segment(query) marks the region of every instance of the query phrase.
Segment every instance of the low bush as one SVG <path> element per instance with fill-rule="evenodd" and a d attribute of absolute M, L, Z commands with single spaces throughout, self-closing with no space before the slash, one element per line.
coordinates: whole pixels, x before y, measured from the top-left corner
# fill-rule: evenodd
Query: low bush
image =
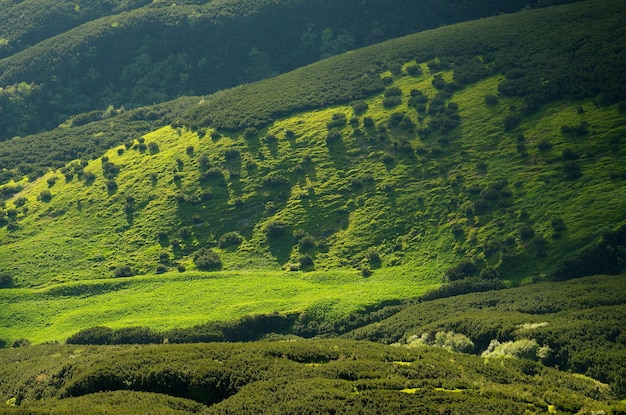
<path fill-rule="evenodd" d="M 193 261 L 197 268 L 201 270 L 211 271 L 218 270 L 222 268 L 222 262 L 219 256 L 216 252 L 211 249 L 207 248 L 201 248 L 195 252 L 193 256 Z"/>
<path fill-rule="evenodd" d="M 131 268 L 129 264 L 121 264 L 116 267 L 114 273 L 114 277 L 118 278 L 119 277 L 130 277 L 135 275 L 134 271 Z"/>
<path fill-rule="evenodd" d="M 243 240 L 242 236 L 238 233 L 238 232 L 234 231 L 233 232 L 229 232 L 223 235 L 220 238 L 218 242 L 218 246 L 221 248 L 225 248 L 231 246 L 237 246 L 241 244 Z"/>
<path fill-rule="evenodd" d="M 2 273 L 4 274 L 0 274 L 0 288 L 10 288 L 14 286 L 14 280 L 12 276 L 8 274 Z"/>

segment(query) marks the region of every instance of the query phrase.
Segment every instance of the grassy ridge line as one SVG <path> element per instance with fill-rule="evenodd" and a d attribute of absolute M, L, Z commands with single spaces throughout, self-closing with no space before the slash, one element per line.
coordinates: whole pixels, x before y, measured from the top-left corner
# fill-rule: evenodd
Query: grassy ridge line
<path fill-rule="evenodd" d="M 3 8 L 0 12 L 0 38 L 6 41 L 5 47 L 0 47 L 0 57 L 4 58 L 21 50 L 49 38 L 72 29 L 86 22 L 108 15 L 130 10 L 148 4 L 151 0 L 96 0 L 77 2 L 65 0 L 27 0 L 18 2 L 3 2 Z"/>
<path fill-rule="evenodd" d="M 445 58 L 464 56 L 471 58 L 484 53 L 495 55 L 502 50 L 519 51 L 539 56 L 550 53 L 552 43 L 546 39 L 562 39 L 565 34 L 584 32 L 592 25 L 598 34 L 619 30 L 623 10 L 619 1 L 610 3 L 594 0 L 584 2 L 481 19 L 425 31 L 363 48 L 357 51 L 330 58 L 266 81 L 235 88 L 225 93 L 220 93 L 204 98 L 197 106 L 181 117 L 181 122 L 196 128 L 209 125 L 219 129 L 236 129 L 249 126 L 265 125 L 273 119 L 296 110 L 312 109 L 320 106 L 344 103 L 370 94 L 380 88 L 379 81 L 371 75 L 382 72 L 389 63 L 413 61 L 424 62 L 440 57 Z"/>
<path fill-rule="evenodd" d="M 310 314 L 331 319 L 359 310 L 364 305 L 390 299 L 415 297 L 436 285 L 417 280 L 412 283 L 397 278 L 392 272 L 381 272 L 365 280 L 354 271 L 339 271 L 296 273 L 261 271 L 242 271 L 234 272 L 169 274 L 162 276 L 139 276 L 128 279 L 115 279 L 100 281 L 60 284 L 50 288 L 0 290 L 0 322 L 0 338 L 9 339 L 25 337 L 34 342 L 62 341 L 79 330 L 99 325 L 117 328 L 140 325 L 159 330 L 191 326 L 212 321 L 234 320 L 249 314 L 302 311 L 308 310 Z"/>

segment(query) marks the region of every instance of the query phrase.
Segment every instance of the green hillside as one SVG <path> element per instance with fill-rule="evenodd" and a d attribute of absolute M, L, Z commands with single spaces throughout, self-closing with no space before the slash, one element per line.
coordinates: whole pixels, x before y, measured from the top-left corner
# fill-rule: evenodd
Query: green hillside
<path fill-rule="evenodd" d="M 626 414 L 626 148 L 626 8 L 621 0 L 477 2 L 470 11 L 466 2 L 346 1 L 221 0 L 56 2 L 0 1 L 0 138 L 0 216 L 0 414 L 126 413 L 287 414 L 413 413 Z"/>
<path fill-rule="evenodd" d="M 67 121 L 78 123 L 101 118 L 109 107 L 118 111 L 156 103 L 186 95 L 208 94 L 229 87 L 266 78 L 342 52 L 422 30 L 450 23 L 519 10 L 535 2 L 524 0 L 480 0 L 467 7 L 462 1 L 450 0 L 436 2 L 398 0 L 374 1 L 347 0 L 340 2 L 325 0 L 306 1 L 266 0 L 156 0 L 43 1 L 28 0 L 19 2 L 3 1 L 0 12 L 0 141 L 49 130 Z"/>
<path fill-rule="evenodd" d="M 547 276 L 560 279 L 597 273 L 620 273 L 623 269 L 623 226 L 626 210 L 623 133 L 624 107 L 608 94 L 620 90 L 613 81 L 621 71 L 606 54 L 622 39 L 613 31 L 625 12 L 619 3 L 591 1 L 478 21 L 422 33 L 326 60 L 279 77 L 194 100 L 179 101 L 162 107 L 163 114 L 179 114 L 171 124 L 142 136 L 134 136 L 96 160 L 78 160 L 36 179 L 2 185 L 2 193 L 9 196 L 0 213 L 0 268 L 10 289 L 0 291 L 4 338 L 28 337 L 34 341 L 61 340 L 76 330 L 102 324 L 117 327 L 132 324 L 164 329 L 258 313 L 310 311 L 316 321 L 338 318 L 367 306 L 416 297 L 441 283 L 476 276 L 518 284 Z M 507 39 L 523 37 L 535 54 L 531 62 L 549 64 L 542 52 L 552 42 L 547 28 L 531 37 L 528 27 L 567 23 L 571 38 L 560 37 L 561 49 L 553 48 L 552 63 L 567 62 L 569 46 L 582 36 L 605 41 L 602 48 L 584 52 L 601 64 L 589 89 L 566 83 L 569 75 L 555 74 L 553 82 L 570 86 L 555 93 L 535 81 L 548 74 L 543 67 L 527 73 L 511 67 Z M 492 41 L 491 59 L 456 54 L 431 56 L 434 39 L 441 46 L 451 45 L 462 33 L 477 46 Z M 121 131 L 125 117 L 89 125 L 90 140 L 107 142 L 108 127 Z M 188 287 L 189 281 L 219 281 L 216 287 L 204 283 L 197 298 Z M 39 303 L 42 311 L 35 317 L 30 310 Z M 500 30 L 502 38 L 490 40 Z"/>

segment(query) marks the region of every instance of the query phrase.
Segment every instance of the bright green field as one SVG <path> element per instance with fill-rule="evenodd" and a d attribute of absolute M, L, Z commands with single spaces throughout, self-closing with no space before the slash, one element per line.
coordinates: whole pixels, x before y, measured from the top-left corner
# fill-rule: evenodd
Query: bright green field
<path fill-rule="evenodd" d="M 9 339 L 25 337 L 33 342 L 62 341 L 78 330 L 98 325 L 105 325 L 114 328 L 139 325 L 159 329 L 186 327 L 211 321 L 233 320 L 248 314 L 301 311 L 307 309 L 313 313 L 329 317 L 340 316 L 369 304 L 390 299 L 414 297 L 435 285 L 429 282 L 396 274 L 390 268 L 365 279 L 353 270 L 303 273 L 285 272 L 231 272 L 205 273 L 195 272 L 162 274 L 158 276 L 143 276 L 126 279 L 113 279 L 76 283 L 61 284 L 49 289 L 22 289 L 0 290 L 0 322 L 0 337 Z"/>

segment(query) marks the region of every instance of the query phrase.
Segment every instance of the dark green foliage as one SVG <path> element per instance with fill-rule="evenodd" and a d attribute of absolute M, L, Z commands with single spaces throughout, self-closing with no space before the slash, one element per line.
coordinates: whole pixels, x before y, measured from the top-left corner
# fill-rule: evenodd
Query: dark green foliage
<path fill-rule="evenodd" d="M 478 274 L 478 269 L 474 262 L 470 260 L 466 259 L 457 264 L 456 266 L 450 268 L 445 271 L 445 276 L 446 280 L 450 282 L 467 278 L 474 276 Z"/>
<path fill-rule="evenodd" d="M 280 172 L 274 171 L 265 176 L 262 183 L 266 186 L 276 188 L 284 187 L 289 185 L 289 179 Z"/>
<path fill-rule="evenodd" d="M 313 267 L 314 263 L 314 261 L 310 254 L 303 254 L 298 259 L 301 266 L 301 267 L 305 268 L 309 268 Z"/>
<path fill-rule="evenodd" d="M 596 274 L 610 274 L 615 275 L 626 270 L 626 225 L 622 225 L 612 231 L 604 233 L 600 239 L 562 259 L 556 266 L 550 276 L 552 279 L 561 281 Z M 555 224 L 560 228 L 560 222 Z"/>
<path fill-rule="evenodd" d="M 121 264 L 116 267 L 114 271 L 114 277 L 118 278 L 119 277 L 130 277 L 136 274 L 134 272 L 131 268 L 129 264 Z"/>
<path fill-rule="evenodd" d="M 571 135 L 579 137 L 587 135 L 589 132 L 588 123 L 584 122 L 583 121 L 580 125 L 576 126 L 562 125 L 560 131 L 565 135 Z"/>
<path fill-rule="evenodd" d="M 366 112 L 368 108 L 368 104 L 364 101 L 357 101 L 350 104 L 353 109 L 353 110 L 356 115 L 360 115 Z"/>
<path fill-rule="evenodd" d="M 529 240 L 535 236 L 535 232 L 531 224 L 525 224 L 520 228 L 519 233 L 519 235 L 522 240 Z"/>
<path fill-rule="evenodd" d="M 519 116 L 515 114 L 508 114 L 503 121 L 504 125 L 504 130 L 508 132 L 509 131 L 511 131 L 517 127 L 520 121 L 521 120 Z"/>
<path fill-rule="evenodd" d="M 158 143 L 155 142 L 151 142 L 147 144 L 147 147 L 151 154 L 157 153 L 159 150 L 159 148 Z"/>
<path fill-rule="evenodd" d="M 484 97 L 484 99 L 485 103 L 490 106 L 494 106 L 494 105 L 498 104 L 499 100 L 497 96 L 490 94 L 489 94 Z"/>
<path fill-rule="evenodd" d="M 42 201 L 43 202 L 50 202 L 52 198 L 52 195 L 50 191 L 48 190 L 44 190 L 39 194 L 38 199 Z"/>
<path fill-rule="evenodd" d="M 576 161 L 570 160 L 565 162 L 563 166 L 564 171 L 567 179 L 571 180 L 575 180 L 581 177 L 582 175 L 582 169 L 580 165 Z"/>
<path fill-rule="evenodd" d="M 207 248 L 201 248 L 194 253 L 193 258 L 194 263 L 198 269 L 202 270 L 213 271 L 218 270 L 222 268 L 222 262 L 219 256 L 216 252 L 211 249 Z"/>
<path fill-rule="evenodd" d="M 284 235 L 286 231 L 288 226 L 285 222 L 278 220 L 273 220 L 265 224 L 264 231 L 268 237 L 275 238 Z"/>
<path fill-rule="evenodd" d="M 4 273 L 0 273 L 0 288 L 10 288 L 14 286 L 14 280 L 12 276 L 8 274 Z"/>
<path fill-rule="evenodd" d="M 14 348 L 18 348 L 27 347 L 31 344 L 29 340 L 25 338 L 17 338 L 11 343 L 11 347 Z"/>
<path fill-rule="evenodd" d="M 412 64 L 414 65 L 408 65 L 406 69 L 407 73 L 412 76 L 418 76 L 422 74 L 422 71 L 420 66 L 416 64 Z"/>
<path fill-rule="evenodd" d="M 501 342 L 525 339 L 535 339 L 539 345 L 548 345 L 555 354 L 545 362 L 565 370 L 574 370 L 610 384 L 620 396 L 625 396 L 626 389 L 622 380 L 625 373 L 623 340 L 619 337 L 626 320 L 624 290 L 626 277 L 622 275 L 584 278 L 558 283 L 540 283 L 508 290 L 490 291 L 425 302 L 428 296 L 423 296 L 420 302 L 401 311 L 386 320 L 354 331 L 345 337 L 366 339 L 390 343 L 429 331 L 438 330 L 448 330 L 468 336 L 476 344 L 478 354 L 486 349 L 494 338 Z M 466 279 L 450 284 L 469 282 L 476 279 Z M 482 280 L 486 283 L 502 283 L 497 280 Z"/>
<path fill-rule="evenodd" d="M 80 331 L 66 339 L 66 344 L 99 345 L 128 344 L 141 344 L 162 343 L 163 339 L 162 335 L 153 332 L 149 329 L 144 327 L 129 327 L 115 330 L 107 327 L 98 326 Z"/>
<path fill-rule="evenodd" d="M 336 113 L 332 115 L 332 120 L 327 123 L 327 127 L 329 131 L 330 130 L 336 128 L 340 128 L 344 127 L 347 123 L 347 118 L 345 114 L 343 113 Z"/>
<path fill-rule="evenodd" d="M 392 108 L 397 106 L 401 104 L 402 102 L 401 98 L 402 97 L 393 95 L 394 96 L 389 96 L 384 98 L 383 101 L 383 106 L 386 108 Z"/>
<path fill-rule="evenodd" d="M 238 232 L 234 231 L 233 232 L 229 232 L 221 236 L 218 242 L 218 244 L 220 248 L 224 248 L 232 246 L 237 246 L 241 244 L 243 240 L 242 236 L 238 233 Z"/>

